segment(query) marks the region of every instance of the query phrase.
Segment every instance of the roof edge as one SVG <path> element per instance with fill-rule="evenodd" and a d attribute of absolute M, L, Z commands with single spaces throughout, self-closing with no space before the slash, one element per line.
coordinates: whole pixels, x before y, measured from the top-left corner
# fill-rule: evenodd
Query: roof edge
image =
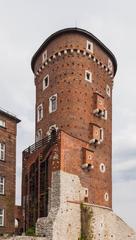
<path fill-rule="evenodd" d="M 114 66 L 114 76 L 115 76 L 117 69 L 117 61 L 114 55 L 102 42 L 91 33 L 83 29 L 79 28 L 67 28 L 57 31 L 48 37 L 43 43 L 33 56 L 31 62 L 31 66 L 33 73 L 34 71 L 34 66 L 36 59 L 42 51 L 47 45 L 51 41 L 62 34 L 66 33 L 75 32 L 80 33 L 94 39 L 95 42 L 110 56 L 113 62 Z"/>
<path fill-rule="evenodd" d="M 0 114 L 5 115 L 7 117 L 12 119 L 16 121 L 16 123 L 18 123 L 22 121 L 19 119 L 13 114 L 9 112 L 4 109 L 0 108 Z"/>

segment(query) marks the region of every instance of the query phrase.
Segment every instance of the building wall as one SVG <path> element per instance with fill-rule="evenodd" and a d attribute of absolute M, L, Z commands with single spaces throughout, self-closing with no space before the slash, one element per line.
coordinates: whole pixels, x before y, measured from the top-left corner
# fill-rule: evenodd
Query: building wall
<path fill-rule="evenodd" d="M 126 224 L 122 219 L 113 212 L 111 210 L 97 206 L 90 205 L 90 206 L 86 204 L 87 205 L 82 205 L 81 213 L 82 217 L 82 224 L 82 236 L 87 240 L 93 240 L 97 239 L 104 240 L 130 240 L 136 240 L 136 234 L 133 229 Z"/>
<path fill-rule="evenodd" d="M 123 240 L 136 240 L 136 234 L 132 228 L 128 226 L 125 222 L 110 209 L 105 207 L 101 207 L 97 205 L 92 205 L 85 203 L 80 205 L 79 203 L 84 197 L 84 191 L 85 189 L 81 187 L 78 177 L 71 174 L 67 174 L 62 171 L 60 172 L 54 172 L 53 177 L 55 181 L 53 181 L 52 197 L 52 209 L 49 214 L 47 218 L 42 218 L 38 219 L 37 224 L 37 234 L 45 237 L 49 240 L 63 239 L 68 240 L 70 239 L 73 240 L 82 238 L 88 240 L 97 240 L 95 239 L 104 240 L 116 240 L 114 239 Z M 60 195 L 59 190 L 62 194 Z M 57 199 L 57 204 L 55 203 Z"/>
<path fill-rule="evenodd" d="M 102 49 L 94 40 L 93 38 L 87 37 L 83 35 L 80 33 L 69 33 L 64 32 L 66 33 L 60 35 L 59 37 L 52 39 L 49 43 L 47 47 L 47 54 L 48 58 L 54 54 L 65 49 L 71 48 L 73 49 L 77 49 L 86 50 L 86 40 L 93 42 L 94 55 L 102 61 L 106 66 L 107 62 L 107 59 L 108 55 Z M 34 72 L 36 73 L 41 66 L 42 64 L 42 57 L 43 56 L 39 55 L 36 60 L 34 67 Z"/>
<path fill-rule="evenodd" d="M 42 54 L 40 55 L 35 64 L 35 75 L 39 66 L 41 69 L 41 71 L 35 79 L 36 91 L 36 107 L 42 103 L 44 115 L 43 119 L 39 122 L 36 121 L 36 130 L 41 129 L 43 130 L 43 136 L 45 136 L 49 127 L 54 124 L 55 124 L 61 129 L 66 131 L 72 135 L 80 138 L 87 141 L 90 139 L 89 129 L 90 123 L 95 123 L 103 127 L 105 127 L 109 137 L 108 141 L 111 141 L 111 117 L 112 105 L 111 107 L 112 96 L 108 97 L 106 93 L 106 85 L 108 84 L 112 93 L 112 83 L 111 78 L 108 72 L 94 61 L 88 57 L 88 55 L 84 56 L 83 53 L 86 49 L 86 44 L 88 39 L 80 34 L 65 34 L 50 42 L 48 46 L 46 47 L 48 58 L 56 54 L 56 59 L 52 59 L 44 69 L 42 69 Z M 103 121 L 94 116 L 93 112 L 94 108 L 94 92 L 98 91 L 105 99 L 105 105 L 108 112 L 108 118 L 107 122 Z M 94 56 L 106 66 L 108 66 L 108 61 L 109 57 L 93 42 L 94 46 Z M 58 97 L 58 107 L 56 112 L 49 114 L 49 97 L 56 93 L 57 93 Z M 42 87 L 42 83 L 43 79 L 49 73 L 49 84 L 48 88 L 43 91 Z M 92 71 L 92 83 L 85 81 L 85 70 Z M 69 51 L 67 54 L 64 54 L 64 50 L 71 49 L 81 50 L 79 55 L 76 50 L 72 55 Z M 57 56 L 57 55 L 62 50 L 61 56 Z"/>
<path fill-rule="evenodd" d="M 32 153 L 29 153 L 24 151 L 23 154 L 23 167 L 22 188 L 22 195 L 23 217 L 23 228 L 25 232 L 29 227 L 35 226 L 38 217 L 39 218 L 45 216 L 47 216 L 48 212 L 48 209 L 50 209 L 50 195 L 52 172 L 52 164 L 51 160 L 52 158 L 52 154 L 58 153 L 58 145 L 53 145 L 46 153 L 45 148 L 45 146 L 38 149 Z"/>
<path fill-rule="evenodd" d="M 38 234 L 44 235 L 47 230 L 46 228 L 48 226 L 48 229 L 53 235 L 53 226 L 49 226 L 48 225 L 48 222 L 59 221 L 52 219 L 56 219 L 56 214 L 54 217 L 54 209 L 56 205 L 57 210 L 61 208 L 60 199 L 66 195 L 68 199 L 68 192 L 73 194 L 71 197 L 69 204 L 73 206 L 79 207 L 82 202 L 87 202 L 103 206 L 111 207 L 112 199 L 112 193 L 109 182 L 105 180 L 110 179 L 111 172 L 106 168 L 105 172 L 100 172 L 101 157 L 96 161 L 94 153 L 94 157 L 89 162 L 95 167 L 89 171 L 82 168 L 82 165 L 91 152 L 92 154 L 89 144 L 71 136 L 65 132 L 61 131 L 58 136 L 57 144 L 53 145 L 48 152 L 44 156 L 42 148 L 38 151 L 28 154 L 25 158 L 23 162 L 23 206 L 25 218 L 24 220 L 25 224 L 24 229 L 28 229 L 35 220 L 34 216 L 30 223 L 31 216 L 30 215 L 31 209 L 30 202 L 37 203 L 37 204 L 33 209 L 38 212 L 38 216 L 40 224 L 38 227 Z M 44 191 L 46 191 L 46 186 L 48 187 L 48 211 L 47 218 L 41 218 L 46 215 L 43 208 L 44 215 L 41 217 L 40 210 L 42 203 L 40 199 L 41 193 L 40 194 L 41 184 L 41 174 L 40 167 L 41 163 L 45 162 L 48 161 L 48 184 L 47 181 Z M 35 188 L 33 192 L 35 198 L 31 199 L 32 197 L 30 192 L 30 184 L 32 184 L 31 173 L 31 167 L 37 160 L 38 157 L 38 164 L 39 168 L 38 177 L 39 181 L 35 182 L 36 178 L 36 171 L 34 171 L 33 179 Z M 73 175 L 77 180 L 81 184 L 78 184 L 78 190 L 82 192 L 82 189 L 84 189 L 84 193 L 81 198 L 77 198 L 72 189 L 75 189 L 75 180 L 72 180 Z M 63 173 L 57 177 L 53 177 L 58 171 Z M 109 199 L 105 201 L 105 193 L 109 193 Z M 62 175 L 67 176 L 67 180 L 61 179 Z M 35 190 L 38 186 L 38 192 L 35 196 Z M 68 187 L 67 185 L 70 180 L 71 178 L 72 183 L 71 181 Z M 63 211 L 62 217 L 66 218 Z M 26 176 L 29 178 L 25 183 Z M 60 180 L 65 185 L 61 185 Z M 55 193 L 51 191 L 55 188 Z M 61 212 L 60 210 L 59 217 L 60 219 Z M 106 165 L 105 161 L 102 162 Z M 85 151 L 88 154 L 84 154 Z M 40 226 L 44 226 L 43 228 Z"/>
<path fill-rule="evenodd" d="M 58 149 L 57 152 L 54 147 L 47 151 L 43 147 L 43 153 L 41 161 L 48 161 L 48 209 L 49 213 L 47 218 L 39 220 L 40 224 L 47 227 L 55 235 L 53 228 L 58 222 L 56 215 L 52 220 L 52 189 L 56 184 L 53 177 L 59 171 L 69 176 L 74 175 L 80 183 L 81 190 L 85 188 L 86 194 L 78 203 L 85 202 L 96 204 L 112 208 L 112 191 L 111 168 L 111 158 L 112 146 L 111 142 L 112 134 L 112 96 L 113 78 L 116 71 L 115 60 L 110 51 L 104 50 L 103 44 L 98 42 L 95 38 L 77 31 L 73 32 L 65 32 L 59 35 L 54 36 L 47 44 L 43 43 L 42 47 L 37 54 L 32 64 L 32 69 L 34 70 L 36 91 L 35 130 L 36 141 L 40 140 L 37 136 L 38 131 L 42 132 L 40 138 L 44 138 L 51 134 L 50 127 L 54 125 L 59 134 L 57 145 Z M 27 174 L 30 175 L 31 164 L 35 162 L 39 150 L 35 150 L 33 153 L 29 152 L 26 162 L 23 160 L 23 175 Z M 50 112 L 50 96 L 57 95 L 57 108 L 54 112 Z M 43 89 L 43 80 L 47 75 L 50 83 Z M 93 51 L 87 50 L 87 44 L 89 40 L 93 46 Z M 61 184 L 58 183 L 59 197 L 61 200 L 63 193 L 61 190 Z M 23 193 L 24 199 L 30 199 L 29 189 L 25 196 Z M 40 189 L 40 173 L 39 171 L 39 177 L 37 181 L 38 186 Z M 41 204 L 38 192 L 38 209 Z M 60 202 L 58 211 L 60 215 L 61 205 Z M 41 119 L 39 120 L 37 115 L 41 115 Z M 28 177 L 28 190 L 30 182 Z M 79 230 L 75 233 L 79 236 Z M 88 79 L 87 71 L 90 74 Z M 41 106 L 40 114 L 38 109 Z M 75 183 L 71 184 L 72 189 Z M 66 216 L 62 214 L 64 219 Z M 46 59 L 43 60 L 44 55 Z"/>
<path fill-rule="evenodd" d="M 112 72 L 109 71 L 108 64 L 110 57 L 96 43 L 93 39 L 90 39 L 79 33 L 65 33 L 54 39 L 47 45 L 41 54 L 37 57 L 34 68 L 36 79 L 35 77 L 36 93 L 36 133 L 38 129 L 42 129 L 42 138 L 46 136 L 50 126 L 56 124 L 59 130 L 62 130 L 72 136 L 88 143 L 92 138 L 93 140 L 96 131 L 101 128 L 103 129 L 104 139 L 100 145 L 91 144 L 87 147 L 94 152 L 94 160 L 98 166 L 101 163 L 105 164 L 104 168 L 106 168 L 106 174 L 103 174 L 103 180 L 96 178 L 95 183 L 95 188 L 103 189 L 105 185 L 108 185 L 107 190 L 108 198 L 110 198 L 109 207 L 113 206 L 111 200 L 112 199 L 111 172 L 111 157 L 112 145 L 111 141 L 112 133 L 112 83 L 111 74 L 114 75 L 114 69 L 112 64 Z M 104 107 L 107 112 L 107 120 L 94 114 L 94 110 L 99 107 L 97 101 L 98 95 L 103 102 Z M 57 94 L 57 109 L 55 112 L 49 113 L 49 99 L 53 94 Z M 43 119 L 37 122 L 37 108 L 41 103 L 43 106 Z M 43 78 L 47 75 L 49 75 L 49 86 L 43 90 Z M 92 72 L 92 82 L 86 81 L 85 78 L 85 70 Z M 88 39 L 93 43 L 93 53 L 88 52 L 86 49 Z M 42 55 L 44 51 L 47 51 L 47 65 L 42 63 Z M 66 166 L 65 171 L 78 173 L 76 169 L 71 169 Z M 107 85 L 110 87 L 110 96 L 106 93 Z M 103 205 L 103 196 L 99 196 L 99 200 L 101 197 L 101 202 L 97 200 L 98 203 Z M 97 176 L 97 170 L 95 167 L 94 172 L 95 176 Z M 92 186 L 88 183 L 86 187 L 90 189 Z M 96 199 L 91 197 L 93 202 L 95 203 Z M 88 173 L 91 179 L 92 173 Z M 69 146 L 69 155 L 71 151 Z M 78 174 L 82 175 L 80 170 Z M 69 160 L 73 161 L 70 157 Z M 86 174 L 85 178 L 88 178 Z"/>
<path fill-rule="evenodd" d="M 62 240 L 64 239 L 68 240 L 69 239 L 74 240 L 79 238 L 80 236 L 81 227 L 80 208 L 80 202 L 83 201 L 84 197 L 85 190 L 81 185 L 78 176 L 61 171 L 56 171 L 52 173 L 52 178 L 51 201 L 51 208 L 50 210 L 47 218 L 41 218 L 37 220 L 36 234 L 38 235 L 47 237 L 48 240 L 54 240 L 58 239 Z"/>
<path fill-rule="evenodd" d="M 112 207 L 112 198 L 111 177 L 111 167 L 104 157 L 103 153 L 99 154 L 98 156 L 96 152 L 93 153 L 93 157 L 90 161 L 90 162 L 93 167 L 93 169 L 89 170 L 82 168 L 82 163 L 86 160 L 87 154 L 84 157 L 84 151 L 88 153 L 89 155 L 92 153 L 89 144 L 71 136 L 63 132 L 61 132 L 61 165 L 60 169 L 68 173 L 77 175 L 79 177 L 82 187 L 87 188 L 88 192 L 87 198 L 83 200 L 86 201 L 90 203 L 99 205 L 103 206 Z M 100 168 L 101 162 L 105 164 L 106 168 L 105 172 L 100 172 Z M 106 200 L 105 199 L 105 194 L 108 193 L 110 199 Z"/>
<path fill-rule="evenodd" d="M 0 127 L 0 143 L 4 143 L 5 145 L 5 158 L 4 160 L 0 160 L 0 176 L 4 177 L 5 179 L 4 190 L 4 194 L 0 196 L 0 208 L 5 210 L 4 211 L 4 226 L 0 226 L 0 232 L 1 234 L 6 233 L 14 233 L 14 220 L 15 222 L 14 216 L 15 196 L 15 182 L 16 162 L 16 120 L 13 119 L 8 117 L 7 115 L 0 113 L 0 120 L 2 120 L 6 122 L 6 123 L 5 127 Z"/>
<path fill-rule="evenodd" d="M 18 235 L 22 234 L 23 230 L 23 221 L 22 210 L 22 206 L 16 205 L 14 210 L 15 212 L 15 214 L 14 215 L 17 222 L 16 221 L 17 227 L 15 224 L 15 234 Z"/>

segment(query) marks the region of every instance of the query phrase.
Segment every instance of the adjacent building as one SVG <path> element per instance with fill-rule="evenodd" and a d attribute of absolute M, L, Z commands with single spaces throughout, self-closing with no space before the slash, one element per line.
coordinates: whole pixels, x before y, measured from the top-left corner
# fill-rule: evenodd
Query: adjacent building
<path fill-rule="evenodd" d="M 0 109 L 0 234 L 8 233 L 10 234 L 14 233 L 15 229 L 15 218 L 14 214 L 15 204 L 15 192 L 16 160 L 16 143 L 17 125 L 20 121 L 18 118 L 10 113 L 2 109 Z"/>
<path fill-rule="evenodd" d="M 23 151 L 23 171 L 22 198 L 24 222 L 24 231 L 37 223 L 37 234 L 47 236 L 48 239 L 77 239 L 80 235 L 81 224 L 80 217 L 80 204 L 84 203 L 102 206 L 112 209 L 112 161 L 111 157 L 112 153 L 112 97 L 113 79 L 116 73 L 117 65 L 115 57 L 107 47 L 91 33 L 79 28 L 67 28 L 59 31 L 51 35 L 41 46 L 32 58 L 32 67 L 36 89 L 35 130 L 35 143 Z"/>

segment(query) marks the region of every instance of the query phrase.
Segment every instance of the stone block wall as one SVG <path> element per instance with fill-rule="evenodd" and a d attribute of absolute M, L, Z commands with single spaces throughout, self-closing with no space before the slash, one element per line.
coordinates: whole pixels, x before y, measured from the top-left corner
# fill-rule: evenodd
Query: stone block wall
<path fill-rule="evenodd" d="M 56 239 L 63 240 L 75 240 L 79 238 L 80 237 L 81 225 L 80 202 L 83 201 L 84 197 L 85 190 L 81 185 L 78 176 L 61 171 L 57 171 L 53 173 L 52 180 L 51 204 L 51 208 L 49 214 L 47 218 L 42 218 L 38 219 L 37 224 L 36 231 L 37 235 L 45 236 L 49 240 L 58 240 Z"/>
<path fill-rule="evenodd" d="M 136 240 L 136 233 L 119 217 L 112 211 L 110 209 L 97 206 L 95 206 L 87 204 L 83 204 L 81 208 L 82 223 L 82 238 L 86 240 Z"/>

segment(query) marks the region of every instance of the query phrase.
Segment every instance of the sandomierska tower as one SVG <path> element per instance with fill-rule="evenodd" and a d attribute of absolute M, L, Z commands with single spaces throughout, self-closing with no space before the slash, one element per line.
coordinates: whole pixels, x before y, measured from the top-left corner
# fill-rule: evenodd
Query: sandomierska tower
<path fill-rule="evenodd" d="M 36 89 L 35 128 L 35 143 L 23 151 L 23 185 L 22 190 L 23 194 L 22 198 L 24 217 L 24 231 L 36 224 L 36 233 L 41 236 L 45 236 L 48 240 L 69 239 L 74 240 L 79 239 L 81 232 L 81 204 L 88 206 L 92 206 L 97 207 L 106 211 L 112 211 L 112 91 L 114 78 L 117 68 L 117 63 L 113 54 L 104 44 L 88 31 L 77 28 L 68 28 L 58 31 L 47 38 L 32 58 L 32 67 Z M 102 228 L 104 223 L 100 222 Z"/>

